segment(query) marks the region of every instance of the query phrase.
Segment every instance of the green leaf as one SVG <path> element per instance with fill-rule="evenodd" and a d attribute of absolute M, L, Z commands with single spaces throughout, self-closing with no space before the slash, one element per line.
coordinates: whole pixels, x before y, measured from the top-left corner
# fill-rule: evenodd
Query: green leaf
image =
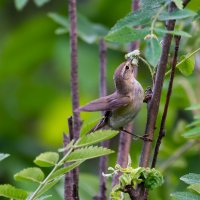
<path fill-rule="evenodd" d="M 8 154 L 0 153 L 0 161 L 1 161 L 8 157 L 9 156 L 11 155 Z"/>
<path fill-rule="evenodd" d="M 194 70 L 195 62 L 195 58 L 196 57 L 192 56 L 189 58 L 187 58 L 187 54 L 186 56 L 182 56 L 181 59 L 181 60 L 176 66 L 183 75 L 188 76 L 192 74 Z"/>
<path fill-rule="evenodd" d="M 173 12 L 169 13 L 170 12 L 165 12 L 161 13 L 158 19 L 158 20 L 162 21 L 171 20 L 183 19 L 186 18 L 193 17 L 197 14 L 196 13 L 192 11 L 187 9 L 182 9 L 184 10 L 177 10 Z"/>
<path fill-rule="evenodd" d="M 143 39 L 149 32 L 149 30 L 147 29 L 134 29 L 127 26 L 123 27 L 114 32 L 111 32 L 104 38 L 108 41 L 122 43 L 126 43 L 134 41 L 139 39 Z"/>
<path fill-rule="evenodd" d="M 54 179 L 58 177 L 63 175 L 68 172 L 80 165 L 84 160 L 83 161 L 79 161 L 75 162 L 72 164 L 65 167 L 59 169 L 54 172 L 50 177 L 50 179 Z"/>
<path fill-rule="evenodd" d="M 173 193 L 169 196 L 171 196 L 178 200 L 200 200 L 200 195 L 198 195 L 188 192 L 176 192 L 174 193 Z"/>
<path fill-rule="evenodd" d="M 49 198 L 53 196 L 51 195 L 46 195 L 42 196 L 36 199 L 39 200 L 44 200 Z"/>
<path fill-rule="evenodd" d="M 41 167 L 50 167 L 55 165 L 59 159 L 59 154 L 55 152 L 47 152 L 43 153 L 36 157 L 36 159 L 34 161 L 35 164 Z"/>
<path fill-rule="evenodd" d="M 196 127 L 184 133 L 183 136 L 184 137 L 188 139 L 200 139 L 200 127 Z"/>
<path fill-rule="evenodd" d="M 193 184 L 188 187 L 188 189 L 192 190 L 196 192 L 200 195 L 200 183 L 198 184 Z"/>
<path fill-rule="evenodd" d="M 111 138 L 112 138 L 117 135 L 119 131 L 107 130 L 101 130 L 94 132 L 84 136 L 80 138 L 76 146 L 79 147 L 88 146 L 102 141 L 107 140 Z"/>
<path fill-rule="evenodd" d="M 90 147 L 81 148 L 74 151 L 69 155 L 65 161 L 68 162 L 83 160 L 90 159 L 102 156 L 107 155 L 111 153 L 113 153 L 115 152 L 111 150 L 106 148 L 95 146 L 88 146 Z"/>
<path fill-rule="evenodd" d="M 93 121 L 89 123 L 83 123 L 83 127 L 82 125 L 80 132 L 80 137 L 81 137 L 86 134 L 97 125 L 102 118 L 103 117 L 100 117 L 98 118 Z"/>
<path fill-rule="evenodd" d="M 159 59 L 161 55 L 161 46 L 159 42 L 156 38 L 150 38 L 152 39 L 148 39 L 147 42 L 147 46 L 145 50 L 145 56 L 147 60 L 152 66 L 156 67 L 158 63 Z"/>
<path fill-rule="evenodd" d="M 156 28 L 155 29 L 154 28 L 155 32 L 160 33 L 168 33 L 174 35 L 179 35 L 185 37 L 191 37 L 191 35 L 186 32 L 179 30 L 167 31 L 169 30 Z"/>
<path fill-rule="evenodd" d="M 200 109 L 200 104 L 195 104 L 185 109 L 186 110 L 196 110 Z"/>
<path fill-rule="evenodd" d="M 47 3 L 51 1 L 52 0 L 34 0 L 35 4 L 39 7 L 40 7 Z"/>
<path fill-rule="evenodd" d="M 26 5 L 28 2 L 28 0 L 15 0 L 15 5 L 18 10 L 22 10 Z"/>
<path fill-rule="evenodd" d="M 196 120 L 186 126 L 186 128 L 188 128 L 196 126 L 200 124 L 200 120 Z"/>
<path fill-rule="evenodd" d="M 60 15 L 56 13 L 48 13 L 48 18 L 49 16 L 52 20 L 66 29 L 69 30 L 69 25 L 68 18 Z"/>
<path fill-rule="evenodd" d="M 172 0 L 176 5 L 178 9 L 183 9 L 183 1 L 181 0 Z"/>
<path fill-rule="evenodd" d="M 14 179 L 17 181 L 27 181 L 39 183 L 43 181 L 44 177 L 44 174 L 40 168 L 35 167 L 33 168 L 29 168 L 23 169 L 23 170 L 19 172 L 14 175 Z"/>
<path fill-rule="evenodd" d="M 8 184 L 4 184 L 6 185 L 0 185 L 0 196 L 12 199 L 19 200 L 25 200 L 28 196 L 28 192 L 24 190 L 16 188 L 15 187 Z"/>
<path fill-rule="evenodd" d="M 181 177 L 180 180 L 181 180 L 188 184 L 200 184 L 200 174 L 192 173 L 188 173 L 190 174 L 187 174 Z"/>
<path fill-rule="evenodd" d="M 152 0 L 154 1 L 150 0 L 141 0 L 141 5 L 143 9 L 156 9 L 162 6 L 163 3 L 166 3 L 166 0 Z"/>

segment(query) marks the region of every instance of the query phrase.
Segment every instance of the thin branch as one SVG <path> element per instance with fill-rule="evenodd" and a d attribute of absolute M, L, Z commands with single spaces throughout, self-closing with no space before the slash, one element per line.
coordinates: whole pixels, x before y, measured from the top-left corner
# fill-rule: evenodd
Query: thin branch
<path fill-rule="evenodd" d="M 79 106 L 78 84 L 78 72 L 77 53 L 77 24 L 76 5 L 76 0 L 69 0 L 68 2 L 69 8 L 68 6 L 69 11 L 70 27 L 70 36 L 71 56 L 71 88 L 72 98 L 73 118 L 74 122 L 73 133 L 73 137 L 76 141 L 79 137 L 80 131 L 80 113 L 78 112 L 74 112 Z M 73 195 L 74 199 L 79 199 L 78 190 L 78 180 L 79 168 L 77 168 L 73 170 L 74 189 L 73 188 L 74 193 Z"/>
<path fill-rule="evenodd" d="M 166 98 L 166 100 L 162 117 L 161 122 L 159 133 L 156 144 L 154 152 L 153 159 L 152 163 L 151 168 L 155 168 L 156 163 L 162 139 L 165 135 L 165 130 L 164 130 L 169 104 L 172 91 L 173 84 L 175 72 L 176 65 L 177 63 L 177 59 L 178 55 L 179 47 L 181 36 L 175 36 L 175 47 L 173 59 L 172 63 L 170 79 L 167 93 Z"/>

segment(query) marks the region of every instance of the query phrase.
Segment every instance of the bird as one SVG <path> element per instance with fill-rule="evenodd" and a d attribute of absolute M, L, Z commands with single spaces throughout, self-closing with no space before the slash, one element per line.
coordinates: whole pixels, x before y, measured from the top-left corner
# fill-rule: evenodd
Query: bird
<path fill-rule="evenodd" d="M 113 77 L 115 85 L 115 92 L 107 96 L 101 97 L 97 99 L 92 101 L 85 105 L 78 108 L 76 111 L 83 112 L 88 112 L 103 111 L 104 115 L 100 122 L 88 133 L 94 132 L 105 127 L 107 127 L 114 130 L 118 130 L 123 131 L 132 135 L 139 138 L 144 139 L 144 137 L 133 134 L 124 129 L 127 124 L 133 120 L 139 111 L 143 103 L 144 99 L 144 92 L 143 88 L 140 83 L 136 80 L 135 71 L 137 64 L 133 62 L 129 59 L 118 66 L 115 71 Z"/>

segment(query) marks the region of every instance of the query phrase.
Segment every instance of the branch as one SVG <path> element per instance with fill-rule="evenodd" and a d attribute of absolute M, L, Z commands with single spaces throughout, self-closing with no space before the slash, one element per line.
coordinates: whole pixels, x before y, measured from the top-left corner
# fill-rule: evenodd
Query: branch
<path fill-rule="evenodd" d="M 78 84 L 78 73 L 77 54 L 77 25 L 76 6 L 76 0 L 69 0 L 68 2 L 69 8 L 68 6 L 69 11 L 70 27 L 70 37 L 71 57 L 71 90 L 72 98 L 73 118 L 74 122 L 73 133 L 73 139 L 77 140 L 79 138 L 80 128 L 80 113 L 78 112 L 74 112 L 79 106 Z M 73 188 L 74 193 L 73 195 L 74 199 L 79 199 L 78 190 L 78 180 L 79 168 L 77 168 L 73 170 L 74 189 Z"/>
<path fill-rule="evenodd" d="M 100 65 L 100 95 L 101 97 L 106 96 L 107 91 L 106 90 L 106 45 L 104 40 L 102 38 L 99 43 L 99 47 Z M 106 156 L 102 156 L 101 158 L 100 156 L 99 171 L 99 176 L 100 182 L 99 187 L 99 191 L 98 195 L 93 198 L 93 200 L 106 200 L 106 189 L 107 191 L 106 184 L 106 177 L 102 176 L 102 173 L 106 171 L 107 171 L 107 165 L 108 157 Z M 109 146 L 109 140 L 105 141 L 104 141 L 100 144 L 104 147 L 108 148 Z"/>
<path fill-rule="evenodd" d="M 177 59 L 179 47 L 181 37 L 179 36 L 175 36 L 175 47 L 173 59 L 172 63 L 170 79 L 169 83 L 168 88 L 166 99 L 166 100 L 162 117 L 161 122 L 159 133 L 156 144 L 154 152 L 153 159 L 152 163 L 151 168 L 155 168 L 156 163 L 159 151 L 160 146 L 162 139 L 165 135 L 165 129 L 164 131 L 168 108 L 172 91 L 173 84 L 175 72 L 176 65 L 177 63 Z"/>

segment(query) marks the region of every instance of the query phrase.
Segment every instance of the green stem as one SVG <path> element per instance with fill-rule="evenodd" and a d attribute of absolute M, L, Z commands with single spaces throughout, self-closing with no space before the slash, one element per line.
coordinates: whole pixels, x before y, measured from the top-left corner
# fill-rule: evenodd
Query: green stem
<path fill-rule="evenodd" d="M 139 56 L 139 59 L 148 66 L 148 68 L 151 74 L 152 79 L 153 81 L 153 73 L 154 73 L 150 65 L 146 60 Z"/>
<path fill-rule="evenodd" d="M 187 56 L 176 65 L 176 68 L 188 59 L 199 51 L 200 51 L 200 48 L 197 49 L 193 52 Z M 170 69 L 169 71 L 165 73 L 165 76 L 169 75 L 171 71 Z"/>

